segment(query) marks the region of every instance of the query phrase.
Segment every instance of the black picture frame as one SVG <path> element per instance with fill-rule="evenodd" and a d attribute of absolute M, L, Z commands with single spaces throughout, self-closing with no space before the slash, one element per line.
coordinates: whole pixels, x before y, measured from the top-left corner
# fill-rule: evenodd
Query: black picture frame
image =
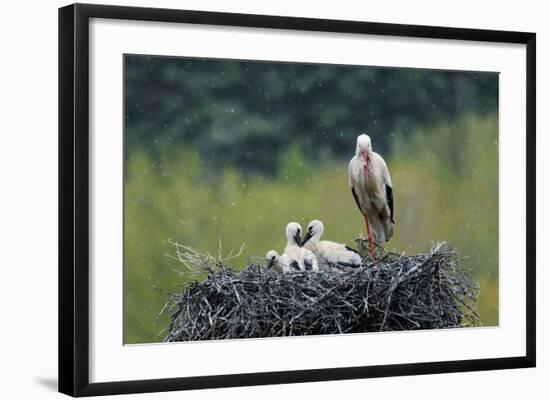
<path fill-rule="evenodd" d="M 536 251 L 535 149 L 536 93 L 536 33 L 409 25 L 273 16 L 98 5 L 75 4 L 59 8 L 59 391 L 72 396 L 85 396 L 227 387 L 395 376 L 535 367 L 536 362 L 535 309 Z M 169 22 L 213 25 L 395 36 L 526 44 L 526 150 L 527 154 L 526 231 L 526 355 L 519 357 L 402 364 L 240 374 L 94 383 L 89 382 L 89 174 L 89 70 L 89 22 L 91 18 Z"/>

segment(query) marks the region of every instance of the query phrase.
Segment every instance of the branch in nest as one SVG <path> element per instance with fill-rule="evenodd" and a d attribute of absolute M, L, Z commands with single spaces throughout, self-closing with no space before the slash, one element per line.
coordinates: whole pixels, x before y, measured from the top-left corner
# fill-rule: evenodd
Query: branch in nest
<path fill-rule="evenodd" d="M 174 247 L 175 251 L 175 255 L 166 254 L 166 256 L 178 261 L 190 272 L 198 274 L 203 273 L 207 273 L 225 269 L 228 262 L 242 255 L 245 246 L 244 242 L 236 253 L 232 249 L 227 256 L 222 256 L 222 251 L 221 242 L 220 240 L 216 256 L 214 256 L 208 253 L 200 252 L 190 247 L 169 239 L 168 243 Z M 177 273 L 184 274 L 188 272 L 179 272 Z"/>

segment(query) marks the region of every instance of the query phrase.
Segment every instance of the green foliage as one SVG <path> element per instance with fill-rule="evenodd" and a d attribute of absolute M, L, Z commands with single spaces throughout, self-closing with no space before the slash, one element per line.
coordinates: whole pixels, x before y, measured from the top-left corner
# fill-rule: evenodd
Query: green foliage
<path fill-rule="evenodd" d="M 269 249 L 282 250 L 285 244 L 284 229 L 287 222 L 298 221 L 304 226 L 314 217 L 325 222 L 325 238 L 350 244 L 363 228 L 363 221 L 355 205 L 347 183 L 347 161 L 320 151 L 318 160 L 303 161 L 305 151 L 298 140 L 289 144 L 277 158 L 274 166 L 275 178 L 245 174 L 232 164 L 219 162 L 216 169 L 206 168 L 205 160 L 183 144 L 161 145 L 154 148 L 158 156 L 152 157 L 142 147 L 127 147 L 125 194 L 125 254 L 124 279 L 125 307 L 124 322 L 126 343 L 152 342 L 162 340 L 158 335 L 168 321 L 168 316 L 158 315 L 167 298 L 152 286 L 175 291 L 183 280 L 202 279 L 187 273 L 182 276 L 175 272 L 184 270 L 183 266 L 166 255 L 174 252 L 167 240 L 173 239 L 202 251 L 216 253 L 220 242 L 224 254 L 245 244 L 243 255 L 234 260 L 234 268 L 244 268 L 247 256 L 263 257 Z M 407 137 L 395 135 L 387 153 L 382 152 L 388 163 L 394 184 L 396 219 L 395 236 L 387 245 L 389 249 L 413 253 L 426 250 L 432 241 L 448 241 L 467 258 L 463 263 L 474 268 L 481 285 L 481 293 L 478 310 L 485 325 L 498 324 L 498 143 L 498 120 L 493 117 L 480 118 L 472 116 L 416 130 Z M 354 151 L 353 141 L 348 146 L 348 157 Z"/>
<path fill-rule="evenodd" d="M 486 325 L 498 325 L 498 232 L 499 202 L 498 159 L 498 120 L 494 118 L 479 119 L 470 117 L 447 123 L 443 123 L 429 130 L 417 130 L 408 141 L 395 141 L 393 156 L 389 167 L 394 185 L 396 220 L 395 236 L 390 243 L 393 248 L 411 253 L 423 251 L 429 241 L 448 241 L 468 259 L 462 261 L 464 266 L 474 268 L 481 285 L 479 307 L 482 323 Z"/>

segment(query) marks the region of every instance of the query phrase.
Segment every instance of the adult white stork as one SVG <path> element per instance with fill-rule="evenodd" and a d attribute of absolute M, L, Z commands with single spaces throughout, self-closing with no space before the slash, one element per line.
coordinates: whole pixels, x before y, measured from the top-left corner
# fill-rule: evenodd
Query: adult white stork
<path fill-rule="evenodd" d="M 310 251 L 302 247 L 301 234 L 301 227 L 299 223 L 293 222 L 287 224 L 286 231 L 287 243 L 284 252 L 291 260 L 291 267 L 295 268 L 297 262 L 298 268 L 295 270 L 306 271 L 319 271 L 317 260 L 314 254 Z"/>
<path fill-rule="evenodd" d="M 356 268 L 360 267 L 362 262 L 361 257 L 358 252 L 344 244 L 320 239 L 324 231 L 324 226 L 322 222 L 318 220 L 313 220 L 308 225 L 306 234 L 302 242 L 302 246 L 314 253 L 316 257 L 321 270 L 332 268 Z"/>
<path fill-rule="evenodd" d="M 349 163 L 348 172 L 349 183 L 355 202 L 364 218 L 370 249 L 371 258 L 374 262 L 374 248 L 373 241 L 380 245 L 392 237 L 394 224 L 393 213 L 393 191 L 390 175 L 384 159 L 378 154 L 372 151 L 371 141 L 369 135 L 363 134 L 357 137 L 356 153 Z"/>

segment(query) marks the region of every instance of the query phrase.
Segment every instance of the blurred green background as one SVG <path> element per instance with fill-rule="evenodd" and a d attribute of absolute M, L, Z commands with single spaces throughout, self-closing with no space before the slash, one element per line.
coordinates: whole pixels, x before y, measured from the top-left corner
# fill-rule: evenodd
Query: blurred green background
<path fill-rule="evenodd" d="M 347 165 L 354 152 L 356 136 L 363 132 L 370 134 L 374 149 L 386 159 L 394 184 L 396 232 L 386 248 L 411 254 L 428 249 L 432 241 L 449 241 L 466 259 L 463 264 L 474 269 L 481 286 L 478 309 L 483 325 L 498 325 L 498 73 L 492 73 L 260 62 L 125 55 L 125 196 L 124 343 L 161 342 L 169 317 L 160 313 L 167 297 L 152 286 L 175 292 L 183 281 L 202 278 L 177 274 L 186 269 L 168 256 L 175 253 L 168 239 L 211 253 L 217 252 L 220 240 L 224 254 L 245 244 L 243 255 L 233 261 L 234 268 L 244 268 L 248 257 L 263 257 L 270 248 L 282 251 L 285 244 L 284 227 L 291 220 L 305 225 L 317 217 L 325 223 L 325 238 L 353 245 L 353 239 L 362 233 L 363 223 L 347 184 Z"/>

